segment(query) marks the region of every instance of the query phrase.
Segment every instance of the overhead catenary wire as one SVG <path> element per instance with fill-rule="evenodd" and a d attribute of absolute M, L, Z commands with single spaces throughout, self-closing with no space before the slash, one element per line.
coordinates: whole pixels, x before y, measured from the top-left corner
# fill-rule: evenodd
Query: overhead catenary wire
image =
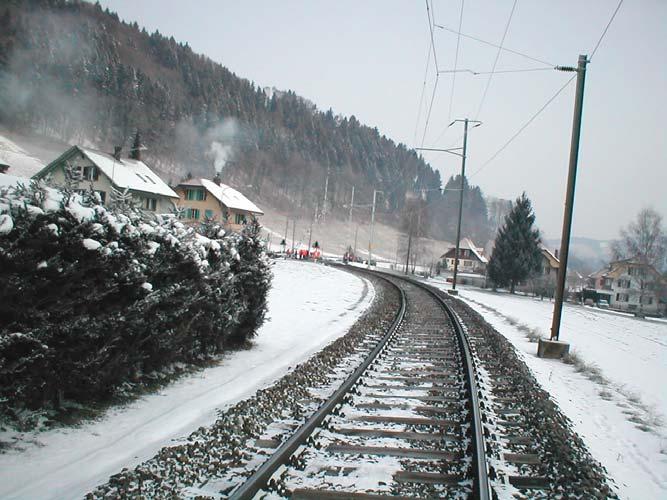
<path fill-rule="evenodd" d="M 431 54 L 432 46 L 431 42 L 429 42 L 428 52 L 426 61 L 425 68 L 423 83 L 420 96 L 418 109 L 417 118 L 415 126 L 413 143 L 416 144 L 417 142 L 417 138 L 423 103 L 427 81 L 428 73 L 430 65 Z"/>
<path fill-rule="evenodd" d="M 553 67 L 541 67 L 539 68 L 534 68 L 512 69 L 505 70 L 483 71 L 475 71 L 471 69 L 445 70 L 440 71 L 441 74 L 457 72 L 462 72 L 469 73 L 475 76 L 479 75 L 496 74 L 514 73 L 529 72 L 551 70 L 558 69 Z"/>
<path fill-rule="evenodd" d="M 499 149 L 476 170 L 468 177 L 473 177 L 487 166 L 505 149 L 534 121 L 563 90 L 568 87 L 571 82 L 578 76 L 575 74 L 531 117 L 526 123 L 519 128 L 517 132 L 510 137 L 503 145 L 500 149 Z M 617 14 L 624 0 L 619 0 L 617 6 L 609 20 L 591 53 L 588 59 L 590 61 L 597 51 Z"/>
<path fill-rule="evenodd" d="M 437 53 L 434 40 L 433 27 L 433 23 L 428 0 L 425 0 L 431 41 L 432 52 L 436 71 L 434 85 L 426 118 L 421 143 L 421 147 L 424 144 L 435 98 L 439 79 L 439 68 L 437 58 Z"/>
<path fill-rule="evenodd" d="M 451 114 L 452 110 L 456 79 L 456 72 L 453 73 L 452 83 L 448 113 L 447 123 L 451 123 Z M 454 70 L 457 70 L 459 52 L 460 48 L 460 35 L 457 35 L 457 42 L 455 54 L 454 66 Z M 459 27 L 458 31 L 461 32 L 462 24 L 464 9 L 464 4 L 465 0 L 461 0 L 461 7 L 460 12 Z"/>
<path fill-rule="evenodd" d="M 533 61 L 536 62 L 553 67 L 555 64 L 542 60 L 526 54 L 503 46 L 503 47 L 493 43 L 474 36 L 462 33 L 460 30 L 458 31 L 439 24 L 435 24 L 434 26 L 462 37 L 474 40 L 480 43 L 488 45 L 497 48 L 499 48 L 503 51 L 515 54 Z"/>
<path fill-rule="evenodd" d="M 561 87 L 558 90 L 553 96 L 548 99 L 544 105 L 539 108 L 537 112 L 532 115 L 530 119 L 519 128 L 499 149 L 476 170 L 471 175 L 470 173 L 469 178 L 474 176 L 484 169 L 489 164 L 517 138 L 560 94 L 565 90 L 576 77 L 576 75 L 574 75 Z"/>
<path fill-rule="evenodd" d="M 610 19 L 602 33 L 599 39 L 591 53 L 589 57 L 589 63 L 597 51 L 600 45 L 608 30 L 616 16 L 624 0 L 620 0 Z"/>
<path fill-rule="evenodd" d="M 497 64 L 499 60 L 502 48 L 504 44 L 510 25 L 513 15 L 515 11 L 518 0 L 514 0 L 500 43 L 495 57 L 491 71 L 489 74 L 485 88 L 474 119 L 477 120 L 487 96 L 493 76 L 495 72 Z"/>

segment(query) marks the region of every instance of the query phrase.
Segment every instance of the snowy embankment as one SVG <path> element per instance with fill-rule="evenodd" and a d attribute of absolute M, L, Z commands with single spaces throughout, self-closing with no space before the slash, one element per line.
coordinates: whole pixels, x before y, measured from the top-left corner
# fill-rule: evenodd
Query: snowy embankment
<path fill-rule="evenodd" d="M 641 320 L 586 307 L 566 305 L 563 312 L 561 338 L 569 343 L 579 361 L 576 366 L 557 360 L 548 360 L 536 358 L 537 344 L 529 341 L 524 332 L 530 329 L 539 331 L 544 337 L 549 335 L 553 302 L 502 293 L 494 293 L 463 287 L 460 296 L 513 344 L 531 369 L 538 381 L 550 394 L 573 423 L 575 431 L 582 436 L 594 457 L 606 467 L 622 498 L 636 499 L 667 498 L 667 434 L 665 418 L 667 414 L 667 322 Z"/>
<path fill-rule="evenodd" d="M 0 498 L 78 498 L 124 467 L 133 467 L 155 454 L 161 447 L 172 444 L 199 426 L 211 424 L 216 418 L 218 409 L 237 402 L 272 382 L 325 345 L 344 334 L 373 300 L 374 292 L 371 283 L 350 274 L 316 264 L 280 260 L 275 263 L 273 287 L 269 294 L 269 319 L 259 331 L 251 350 L 228 353 L 220 365 L 184 378 L 156 394 L 142 398 L 124 408 L 112 411 L 100 421 L 85 424 L 75 429 L 62 429 L 23 436 L 23 451 L 12 449 L 0 456 Z"/>

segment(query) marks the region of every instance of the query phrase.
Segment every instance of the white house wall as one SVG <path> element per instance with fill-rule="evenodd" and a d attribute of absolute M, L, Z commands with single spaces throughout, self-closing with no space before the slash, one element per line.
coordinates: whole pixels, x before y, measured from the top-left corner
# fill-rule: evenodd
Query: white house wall
<path fill-rule="evenodd" d="M 146 198 L 155 198 L 157 201 L 156 213 L 173 213 L 173 203 L 178 199 L 173 199 L 158 194 L 135 191 L 131 191 L 136 208 L 144 209 Z M 69 163 L 73 167 L 85 167 L 94 165 L 89 159 L 78 154 L 64 162 L 62 166 L 55 167 L 50 173 L 52 184 L 59 186 L 65 186 L 65 171 L 64 167 L 65 163 Z M 105 205 L 109 205 L 111 197 L 112 185 L 110 179 L 98 168 L 98 180 L 94 181 L 84 180 L 79 184 L 79 189 L 88 189 L 91 183 L 96 191 L 104 192 L 106 196 Z"/>

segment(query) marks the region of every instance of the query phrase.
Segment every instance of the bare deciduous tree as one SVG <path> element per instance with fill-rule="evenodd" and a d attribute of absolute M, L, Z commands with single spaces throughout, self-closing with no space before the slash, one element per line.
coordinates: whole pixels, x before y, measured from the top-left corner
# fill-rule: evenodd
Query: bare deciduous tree
<path fill-rule="evenodd" d="M 665 267 L 667 256 L 667 231 L 662 223 L 662 216 L 652 208 L 644 208 L 638 214 L 636 220 L 630 223 L 626 228 L 622 228 L 620 232 L 620 239 L 614 242 L 612 249 L 614 258 L 618 259 L 635 257 L 661 271 Z"/>

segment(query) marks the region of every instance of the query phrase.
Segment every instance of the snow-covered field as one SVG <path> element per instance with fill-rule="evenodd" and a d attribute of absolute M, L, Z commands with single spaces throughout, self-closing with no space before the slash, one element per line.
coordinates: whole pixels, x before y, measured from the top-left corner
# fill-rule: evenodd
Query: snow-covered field
<path fill-rule="evenodd" d="M 155 454 L 161 447 L 171 444 L 200 426 L 211 424 L 216 418 L 217 410 L 251 395 L 259 388 L 266 386 L 325 345 L 344 334 L 374 299 L 374 290 L 368 281 L 332 268 L 305 262 L 280 260 L 275 262 L 273 287 L 269 294 L 269 320 L 260 330 L 251 350 L 229 353 L 220 365 L 184 378 L 156 394 L 142 398 L 124 408 L 113 411 L 99 421 L 85 424 L 77 428 L 24 435 L 21 444 L 22 452 L 14 449 L 0 455 L 0 498 L 78 498 L 124 467 L 133 467 Z"/>
<path fill-rule="evenodd" d="M 536 358 L 537 344 L 529 341 L 525 334 L 525 329 L 536 329 L 548 337 L 553 307 L 553 302 L 502 293 L 495 293 L 462 287 L 459 294 L 516 347 L 543 387 L 549 392 L 565 414 L 572 420 L 575 429 L 584 439 L 594 457 L 604 465 L 615 482 L 621 498 L 642 499 L 667 498 L 667 435 L 665 418 L 667 414 L 667 322 L 643 320 L 586 307 L 566 305 L 562 316 L 561 339 L 571 343 L 571 348 L 582 361 L 579 369 L 561 361 Z"/>

